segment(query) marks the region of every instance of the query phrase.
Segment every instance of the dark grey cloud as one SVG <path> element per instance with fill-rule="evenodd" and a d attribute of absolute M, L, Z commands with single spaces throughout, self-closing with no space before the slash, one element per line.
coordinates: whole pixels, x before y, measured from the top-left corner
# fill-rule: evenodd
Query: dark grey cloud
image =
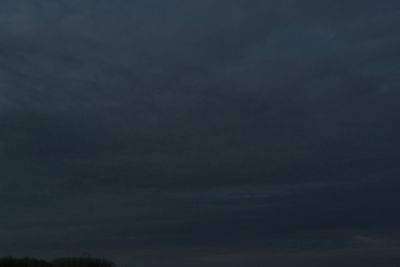
<path fill-rule="evenodd" d="M 159 262 L 151 262 L 151 254 L 167 258 L 171 266 L 186 258 L 188 266 L 230 265 L 239 257 L 238 266 L 260 263 L 289 266 L 295 262 L 306 265 L 330 261 L 354 267 L 356 262 L 370 261 L 371 266 L 389 266 L 396 258 L 400 217 L 396 214 L 399 186 L 398 152 L 400 147 L 398 119 L 400 39 L 398 33 L 400 5 L 395 1 L 284 1 L 112 1 L 1 1 L 0 6 L 0 204 L 2 213 L 0 250 L 7 254 L 54 256 L 89 252 L 147 266 L 158 266 Z M 379 264 L 375 255 L 387 255 L 387 264 Z M 294 245 L 299 252 L 291 254 Z"/>

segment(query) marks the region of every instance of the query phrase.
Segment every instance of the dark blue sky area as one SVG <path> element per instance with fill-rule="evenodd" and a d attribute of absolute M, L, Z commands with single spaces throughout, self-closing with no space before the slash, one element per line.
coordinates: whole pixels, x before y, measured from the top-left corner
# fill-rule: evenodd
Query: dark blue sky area
<path fill-rule="evenodd" d="M 399 168 L 400 152 L 400 1 L 236 0 L 169 1 L 153 0 L 51 0 L 1 0 L 0 7 L 0 248 L 2 255 L 48 257 L 90 255 L 110 258 L 121 264 L 140 267 L 175 266 L 281 266 L 397 266 L 400 261 Z"/>

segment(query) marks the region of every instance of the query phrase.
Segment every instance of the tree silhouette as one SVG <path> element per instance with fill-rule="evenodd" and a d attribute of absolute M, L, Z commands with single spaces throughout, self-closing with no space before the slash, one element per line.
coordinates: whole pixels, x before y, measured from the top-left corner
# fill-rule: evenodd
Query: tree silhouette
<path fill-rule="evenodd" d="M 58 259 L 51 261 L 47 261 L 39 259 L 27 258 L 23 258 L 19 259 L 10 257 L 0 258 L 0 267 L 115 267 L 114 263 L 110 261 L 105 259 L 85 258 L 64 258 Z"/>

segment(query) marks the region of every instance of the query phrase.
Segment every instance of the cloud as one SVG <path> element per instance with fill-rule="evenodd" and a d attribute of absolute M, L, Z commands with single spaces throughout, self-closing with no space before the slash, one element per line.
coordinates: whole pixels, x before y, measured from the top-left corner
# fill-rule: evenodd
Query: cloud
<path fill-rule="evenodd" d="M 229 243 L 273 241 L 287 234 L 330 231 L 368 231 L 375 229 L 396 229 L 399 221 L 395 208 L 398 198 L 398 96 L 398 4 L 392 0 L 380 5 L 373 1 L 324 2 L 312 1 L 217 1 L 167 1 L 87 1 L 54 1 L 50 3 L 5 1 L 1 2 L 0 45 L 0 151 L 2 213 L 5 239 L 15 241 L 15 251 L 24 250 L 20 243 L 28 243 L 44 235 L 41 245 L 48 252 L 55 245 L 85 250 L 93 243 L 99 251 L 112 243 L 123 249 L 146 244 L 152 247 L 180 244 L 191 246 L 201 242 L 225 247 Z"/>

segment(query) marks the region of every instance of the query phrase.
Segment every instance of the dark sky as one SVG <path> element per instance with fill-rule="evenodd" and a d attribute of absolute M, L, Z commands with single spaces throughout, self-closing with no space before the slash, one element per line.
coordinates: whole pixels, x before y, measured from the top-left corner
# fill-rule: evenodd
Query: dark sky
<path fill-rule="evenodd" d="M 396 0 L 373 1 L 369 0 L 200 0 L 0 0 L 0 250 L 2 255 L 48 257 L 89 255 L 107 257 L 130 267 L 193 266 L 243 267 L 334 266 L 352 267 L 399 266 L 400 258 L 400 104 L 400 2 Z"/>

